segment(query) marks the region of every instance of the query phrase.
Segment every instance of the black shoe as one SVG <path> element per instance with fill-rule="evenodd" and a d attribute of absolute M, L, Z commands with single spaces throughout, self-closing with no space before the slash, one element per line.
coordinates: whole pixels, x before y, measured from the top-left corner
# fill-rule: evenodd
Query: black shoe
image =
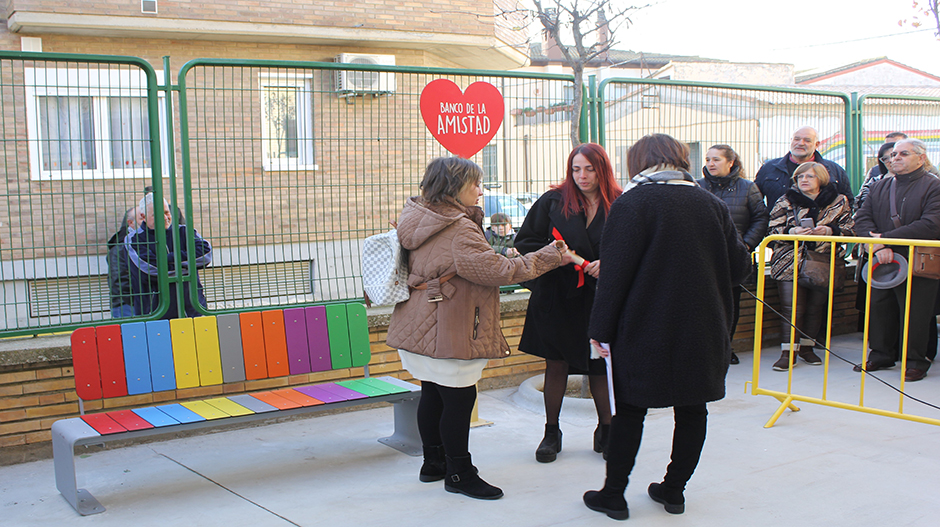
<path fill-rule="evenodd" d="M 648 488 L 648 493 L 651 498 L 658 503 L 662 504 L 667 512 L 671 514 L 680 514 L 684 513 L 684 497 L 680 491 L 677 497 L 674 491 L 667 501 L 667 495 L 668 491 L 659 483 L 651 483 Z"/>
<path fill-rule="evenodd" d="M 422 482 L 433 482 L 443 480 L 446 474 L 446 462 L 444 449 L 442 445 L 428 447 L 423 447 L 424 457 L 424 462 L 419 473 L 419 480 Z"/>
<path fill-rule="evenodd" d="M 738 356 L 733 352 L 732 351 L 730 362 L 730 364 L 735 365 L 740 363 Z"/>
<path fill-rule="evenodd" d="M 607 451 L 610 426 L 609 424 L 598 424 L 594 432 L 593 439 L 593 449 L 595 453 L 604 453 L 604 459 L 607 459 Z"/>
<path fill-rule="evenodd" d="M 543 463 L 548 463 L 552 462 L 556 459 L 557 455 L 562 449 L 562 433 L 557 424 L 553 425 L 545 424 L 545 434 L 536 451 L 536 461 Z"/>
<path fill-rule="evenodd" d="M 492 500 L 499 499 L 504 495 L 501 489 L 487 483 L 479 477 L 477 469 L 472 465 L 471 455 L 452 458 L 446 455 L 447 472 L 444 487 L 447 492 L 459 493 L 475 499 Z"/>
<path fill-rule="evenodd" d="M 865 365 L 865 371 L 872 372 L 882 370 L 886 370 L 895 367 L 895 362 L 880 362 L 876 363 L 872 361 L 867 361 Z M 853 367 L 853 372 L 862 372 L 862 365 L 857 365 Z"/>
<path fill-rule="evenodd" d="M 588 508 L 595 511 L 604 513 L 609 517 L 616 520 L 625 520 L 629 518 L 629 511 L 627 503 L 622 494 L 619 496 L 605 496 L 602 491 L 587 491 L 583 496 L 583 501 Z"/>

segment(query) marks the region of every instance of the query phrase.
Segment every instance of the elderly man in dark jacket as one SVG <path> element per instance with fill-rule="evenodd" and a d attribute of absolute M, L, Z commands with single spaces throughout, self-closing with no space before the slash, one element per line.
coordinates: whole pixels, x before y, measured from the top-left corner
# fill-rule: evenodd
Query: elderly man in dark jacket
<path fill-rule="evenodd" d="M 940 180 L 927 172 L 926 146 L 921 140 L 907 139 L 896 143 L 892 154 L 890 167 L 895 176 L 875 182 L 861 209 L 856 214 L 856 234 L 865 237 L 940 240 Z M 872 348 L 865 366 L 866 371 L 875 371 L 893 367 L 898 353 L 898 336 L 903 325 L 907 284 L 903 283 L 890 289 L 871 289 L 870 344 Z M 933 308 L 940 281 L 914 276 L 911 290 L 908 347 L 905 380 L 911 382 L 923 379 L 930 365 L 926 357 L 929 327 L 934 312 Z M 893 261 L 895 252 L 908 257 L 908 248 L 903 246 L 887 246 L 876 242 L 871 248 L 871 258 L 883 264 Z M 894 198 L 897 217 L 892 219 L 891 202 Z M 862 371 L 858 365 L 855 371 Z"/>
<path fill-rule="evenodd" d="M 799 129 L 793 134 L 789 153 L 782 157 L 768 161 L 759 169 L 754 180 L 765 198 L 768 209 L 772 209 L 777 200 L 792 186 L 792 174 L 799 165 L 805 162 L 814 161 L 823 165 L 830 174 L 830 183 L 836 186 L 838 192 L 848 197 L 850 205 L 854 204 L 854 196 L 844 169 L 836 163 L 822 158 L 817 149 L 820 143 L 817 137 L 817 132 L 814 128 L 806 126 Z"/>

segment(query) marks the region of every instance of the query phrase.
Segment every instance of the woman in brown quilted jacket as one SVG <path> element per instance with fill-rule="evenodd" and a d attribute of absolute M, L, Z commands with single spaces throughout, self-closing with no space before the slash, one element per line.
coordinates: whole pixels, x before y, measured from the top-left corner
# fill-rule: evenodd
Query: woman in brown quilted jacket
<path fill-rule="evenodd" d="M 389 326 L 387 345 L 399 349 L 403 367 L 422 383 L 422 395 L 418 410 L 418 425 L 423 444 L 424 461 L 418 478 L 425 483 L 444 479 L 445 490 L 480 499 L 499 499 L 503 491 L 481 479 L 471 461 L 468 445 L 471 412 L 476 399 L 476 384 L 489 359 L 504 358 L 511 353 L 501 331 L 499 320 L 499 287 L 531 279 L 572 261 L 564 243 L 555 243 L 521 257 L 509 258 L 495 253 L 486 240 L 482 227 L 483 211 L 475 205 L 481 194 L 482 169 L 464 158 L 435 158 L 428 165 L 421 183 L 421 196 L 409 198 L 398 221 L 397 230 L 402 249 L 408 250 L 410 298 L 396 305 Z"/>

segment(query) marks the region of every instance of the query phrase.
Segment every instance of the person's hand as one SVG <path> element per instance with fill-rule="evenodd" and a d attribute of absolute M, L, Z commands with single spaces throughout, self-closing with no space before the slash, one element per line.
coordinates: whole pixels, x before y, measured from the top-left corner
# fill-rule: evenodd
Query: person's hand
<path fill-rule="evenodd" d="M 810 230 L 809 234 L 815 235 L 830 236 L 834 233 L 831 227 L 823 225 L 814 228 Z"/>
<path fill-rule="evenodd" d="M 595 260 L 583 267 L 584 272 L 596 279 L 599 278 L 599 270 L 600 262 L 599 260 Z"/>
<path fill-rule="evenodd" d="M 515 257 L 520 256 L 520 254 L 516 248 L 512 247 L 508 247 L 505 251 L 505 256 L 511 258 Z"/>
<path fill-rule="evenodd" d="M 797 235 L 801 235 L 808 234 L 811 230 L 803 227 L 791 227 L 788 232 L 788 234 Z"/>
<path fill-rule="evenodd" d="M 874 252 L 875 257 L 879 264 L 886 264 L 890 263 L 894 261 L 894 253 L 892 249 L 882 245 L 881 248 Z"/>
<path fill-rule="evenodd" d="M 608 357 L 610 354 L 610 352 L 602 347 L 599 342 L 594 339 L 590 339 L 591 345 L 601 357 Z"/>

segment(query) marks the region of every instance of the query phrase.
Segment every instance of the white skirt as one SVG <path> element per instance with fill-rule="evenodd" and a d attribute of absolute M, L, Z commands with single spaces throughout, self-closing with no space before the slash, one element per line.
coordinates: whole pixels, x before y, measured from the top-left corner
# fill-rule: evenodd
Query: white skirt
<path fill-rule="evenodd" d="M 468 360 L 452 359 L 439 359 L 413 353 L 402 349 L 398 350 L 404 368 L 416 379 L 431 382 L 443 386 L 455 388 L 469 387 L 478 382 L 482 376 L 482 371 L 488 363 L 488 359 L 472 359 Z"/>

